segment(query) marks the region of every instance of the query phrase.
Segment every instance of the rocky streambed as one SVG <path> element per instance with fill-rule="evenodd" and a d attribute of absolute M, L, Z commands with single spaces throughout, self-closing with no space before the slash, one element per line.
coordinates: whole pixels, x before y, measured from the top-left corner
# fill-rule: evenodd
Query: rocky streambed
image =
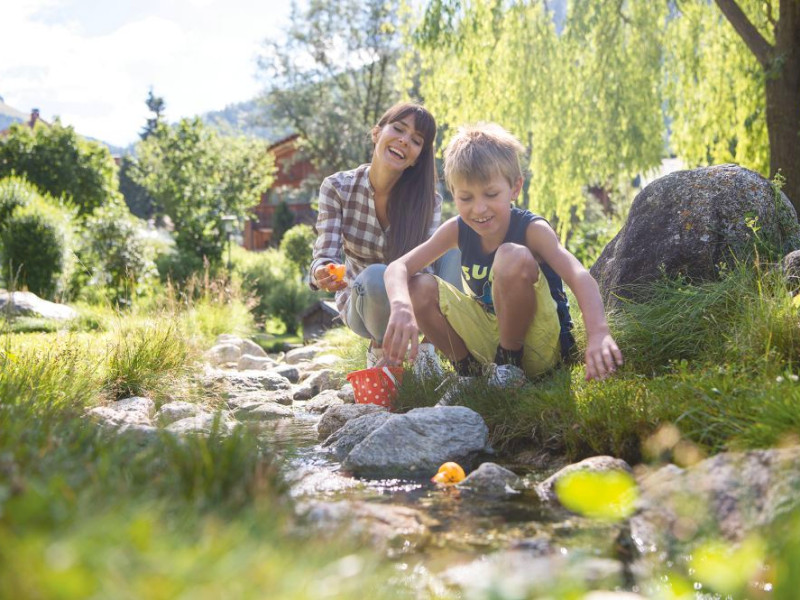
<path fill-rule="evenodd" d="M 156 407 L 152 399 L 135 397 L 91 409 L 87 416 L 116 434 L 136 436 L 142 444 L 162 429 L 178 435 L 208 435 L 213 429 L 233 436 L 241 424 L 256 430 L 266 447 L 278 452 L 300 524 L 318 537 L 353 536 L 392 562 L 407 585 L 422 596 L 456 594 L 472 597 L 534 597 L 560 587 L 593 590 L 594 597 L 632 597 L 656 594 L 664 564 L 682 560 L 686 542 L 712 524 L 716 535 L 733 545 L 796 507 L 800 496 L 800 449 L 796 446 L 774 450 L 720 454 L 683 469 L 673 465 L 633 468 L 615 457 L 593 457 L 555 472 L 507 462 L 488 446 L 488 429 L 479 414 L 460 406 L 422 408 L 395 415 L 377 406 L 355 404 L 351 385 L 341 384 L 332 368 L 339 359 L 319 344 L 268 357 L 257 344 L 232 336 L 221 336 L 206 355 L 205 386 L 222 391 L 226 404 L 217 406 L 175 401 Z M 554 491 L 557 480 L 574 471 L 621 471 L 633 474 L 638 491 L 635 513 L 623 521 L 605 523 L 576 516 L 561 506 Z M 439 465 L 452 460 L 465 466 L 469 476 L 457 486 L 442 487 L 429 482 Z"/>

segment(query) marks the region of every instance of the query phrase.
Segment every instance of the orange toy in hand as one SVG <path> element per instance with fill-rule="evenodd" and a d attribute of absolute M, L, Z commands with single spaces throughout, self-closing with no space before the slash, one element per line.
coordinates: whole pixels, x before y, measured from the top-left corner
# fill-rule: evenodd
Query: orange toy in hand
<path fill-rule="evenodd" d="M 339 264 L 330 263 L 326 266 L 331 276 L 333 276 L 336 280 L 341 281 L 343 280 L 345 275 L 346 269 L 345 265 Z"/>
<path fill-rule="evenodd" d="M 446 462 L 440 466 L 438 473 L 430 480 L 436 483 L 447 485 L 454 485 L 464 480 L 465 478 L 465 472 L 461 466 L 454 462 Z"/>

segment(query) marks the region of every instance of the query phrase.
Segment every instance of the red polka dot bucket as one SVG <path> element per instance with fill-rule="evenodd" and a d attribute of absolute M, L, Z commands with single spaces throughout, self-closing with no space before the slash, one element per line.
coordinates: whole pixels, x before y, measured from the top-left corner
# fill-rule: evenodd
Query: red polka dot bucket
<path fill-rule="evenodd" d="M 403 368 L 383 366 L 361 370 L 350 373 L 346 377 L 353 387 L 356 403 L 367 404 L 374 404 L 390 408 L 395 397 L 399 386 L 402 381 Z"/>

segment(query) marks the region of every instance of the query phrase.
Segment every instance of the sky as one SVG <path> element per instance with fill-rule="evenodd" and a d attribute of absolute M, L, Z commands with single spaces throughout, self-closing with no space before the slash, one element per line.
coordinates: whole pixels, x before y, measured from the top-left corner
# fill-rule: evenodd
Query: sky
<path fill-rule="evenodd" d="M 256 59 L 265 39 L 277 37 L 288 26 L 290 1 L 284 0 L 0 0 L 0 95 L 7 104 L 27 114 L 36 107 L 47 122 L 58 116 L 63 124 L 73 126 L 78 133 L 122 147 L 136 141 L 149 113 L 145 103 L 150 87 L 166 101 L 165 117 L 172 122 L 254 98 L 263 86 L 258 83 Z"/>

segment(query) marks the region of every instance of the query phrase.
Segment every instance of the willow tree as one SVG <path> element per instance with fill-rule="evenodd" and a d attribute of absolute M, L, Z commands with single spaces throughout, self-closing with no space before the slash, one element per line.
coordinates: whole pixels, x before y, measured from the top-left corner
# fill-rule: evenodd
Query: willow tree
<path fill-rule="evenodd" d="M 575 219 L 582 219 L 588 187 L 611 190 L 616 182 L 658 165 L 664 149 L 660 91 L 661 48 L 666 11 L 664 3 L 582 0 L 570 2 L 565 28 L 558 32 L 546 2 L 534 0 L 432 0 L 414 37 L 415 63 L 423 70 L 418 82 L 419 93 L 445 129 L 480 120 L 494 120 L 516 134 L 529 149 L 530 186 L 527 207 L 552 219 L 564 239 Z"/>
<path fill-rule="evenodd" d="M 667 68 L 669 107 L 674 124 L 672 141 L 677 153 L 691 165 L 733 161 L 770 175 L 780 171 L 787 180 L 785 190 L 796 209 L 800 209 L 800 0 L 715 0 L 715 4 L 702 0 L 678 3 L 678 15 L 671 21 L 668 39 Z"/>

